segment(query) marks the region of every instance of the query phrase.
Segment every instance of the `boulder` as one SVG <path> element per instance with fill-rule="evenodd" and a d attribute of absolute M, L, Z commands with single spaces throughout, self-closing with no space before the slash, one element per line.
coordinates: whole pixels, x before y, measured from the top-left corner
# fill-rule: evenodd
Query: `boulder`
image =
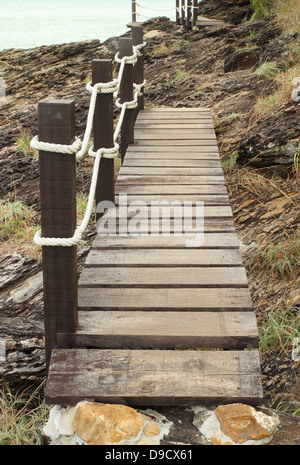
<path fill-rule="evenodd" d="M 144 421 L 140 414 L 130 407 L 119 405 L 92 403 L 81 402 L 76 407 L 72 422 L 73 429 L 84 441 L 90 445 L 108 445 L 117 444 L 125 440 L 129 440 L 137 437 L 144 425 Z"/>
<path fill-rule="evenodd" d="M 248 69 L 253 67 L 257 61 L 261 52 L 261 48 L 256 47 L 255 48 L 239 50 L 234 52 L 230 54 L 225 58 L 224 65 L 224 71 L 225 73 L 243 70 Z"/>
<path fill-rule="evenodd" d="M 279 420 L 276 415 L 270 416 L 255 410 L 252 406 L 241 404 L 231 404 L 227 405 L 222 405 L 217 407 L 201 426 L 200 431 L 213 445 L 257 445 L 268 444 L 273 438 L 279 424 Z"/>

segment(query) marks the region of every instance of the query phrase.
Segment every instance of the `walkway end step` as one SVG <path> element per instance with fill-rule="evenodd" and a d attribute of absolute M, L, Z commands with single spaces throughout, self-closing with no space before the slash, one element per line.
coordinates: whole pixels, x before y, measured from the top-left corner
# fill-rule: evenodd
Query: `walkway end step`
<path fill-rule="evenodd" d="M 88 349 L 53 349 L 45 393 L 46 402 L 52 404 L 61 404 L 74 405 L 78 402 L 87 398 L 106 403 L 119 403 L 134 406 L 184 406 L 220 403 L 243 402 L 252 405 L 260 405 L 263 400 L 259 355 L 258 351 L 220 351 L 180 350 L 176 351 L 164 350 L 110 350 Z"/>

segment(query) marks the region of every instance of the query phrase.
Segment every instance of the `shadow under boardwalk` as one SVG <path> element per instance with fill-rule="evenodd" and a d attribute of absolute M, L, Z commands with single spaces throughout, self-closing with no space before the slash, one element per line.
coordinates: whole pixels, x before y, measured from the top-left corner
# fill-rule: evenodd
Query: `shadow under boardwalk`
<path fill-rule="evenodd" d="M 209 403 L 242 402 L 254 405 L 261 404 L 263 399 L 257 327 L 226 188 L 210 111 L 205 108 L 174 109 L 162 108 L 140 111 L 135 125 L 135 144 L 129 147 L 115 185 L 116 197 L 116 210 L 110 210 L 103 218 L 103 225 L 116 225 L 117 235 L 96 236 L 79 281 L 79 324 L 75 334 L 57 334 L 58 348 L 53 350 L 45 394 L 47 403 L 74 404 L 87 397 L 101 402 L 123 403 L 135 406 L 199 405 Z M 185 224 L 182 235 L 181 208 L 185 201 L 191 203 L 193 223 Z M 153 221 L 148 208 L 155 202 L 166 202 L 161 208 L 159 221 Z M 125 228 L 138 226 L 140 234 L 121 235 Z M 164 213 L 169 204 L 175 201 L 176 208 L 169 219 Z M 127 211 L 127 220 L 120 216 L 125 198 L 130 207 Z M 198 224 L 196 202 L 204 202 L 204 206 Z M 203 240 L 201 247 L 195 238 Z"/>

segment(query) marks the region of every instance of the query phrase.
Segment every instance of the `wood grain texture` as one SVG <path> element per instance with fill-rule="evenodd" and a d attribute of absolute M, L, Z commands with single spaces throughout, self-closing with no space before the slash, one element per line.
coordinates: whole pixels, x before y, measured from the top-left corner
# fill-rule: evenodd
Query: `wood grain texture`
<path fill-rule="evenodd" d="M 55 349 L 52 355 L 51 368 L 45 389 L 45 398 L 48 403 L 68 404 L 73 405 L 85 398 L 90 398 L 100 402 L 118 403 L 135 406 L 174 405 L 180 405 L 184 406 L 223 403 L 244 402 L 253 405 L 261 403 L 263 398 L 261 382 L 259 355 L 258 351 L 221 351 L 121 350 L 75 349 Z"/>
<path fill-rule="evenodd" d="M 229 288 L 233 288 L 248 287 L 247 275 L 244 267 L 153 267 L 119 267 L 115 266 L 111 267 L 103 267 L 93 268 L 85 267 L 80 276 L 79 283 L 79 287 L 115 287 L 119 288 L 124 287 L 144 287 L 157 289 L 161 287 L 176 288 L 218 288 L 222 287 Z"/>
<path fill-rule="evenodd" d="M 139 310 L 148 311 L 214 311 L 218 312 L 223 311 L 253 311 L 249 290 L 244 288 L 221 288 L 217 289 L 207 288 L 202 288 L 198 289 L 194 288 L 171 289 L 167 287 L 158 289 L 140 288 L 80 288 L 78 307 L 81 310 L 122 310 L 135 311 Z"/>
<path fill-rule="evenodd" d="M 258 336 L 255 315 L 251 312 L 189 312 L 188 317 L 186 312 L 155 312 L 139 311 L 135 312 L 125 311 L 99 311 L 93 312 L 85 311 L 79 313 L 80 324 L 75 334 L 69 337 L 65 334 L 60 334 L 58 338 L 61 347 L 99 348 L 107 349 L 112 348 L 142 349 L 209 348 L 224 348 L 229 349 L 258 348 Z"/>
<path fill-rule="evenodd" d="M 186 248 L 183 254 L 181 249 L 177 254 L 174 249 L 153 249 L 143 248 L 139 249 L 130 248 L 126 249 L 116 250 L 105 249 L 98 251 L 94 249 L 90 251 L 86 260 L 86 266 L 97 266 L 101 265 L 116 266 L 189 266 L 241 266 L 243 263 L 239 249 L 211 249 L 208 251 L 201 248 L 196 249 L 196 251 L 192 248 Z"/>

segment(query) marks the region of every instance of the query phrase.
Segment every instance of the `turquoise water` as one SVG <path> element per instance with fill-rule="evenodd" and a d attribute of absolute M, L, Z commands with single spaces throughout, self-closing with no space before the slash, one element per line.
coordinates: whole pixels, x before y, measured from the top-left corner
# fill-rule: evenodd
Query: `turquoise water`
<path fill-rule="evenodd" d="M 26 49 L 38 46 L 93 39 L 105 40 L 110 37 L 122 34 L 128 30 L 126 24 L 132 20 L 131 11 L 131 0 L 0 0 L 0 50 L 11 48 L 21 48 Z M 137 21 L 145 21 L 147 17 L 166 16 L 174 21 L 175 15 L 175 0 L 140 0 L 137 7 Z"/>

